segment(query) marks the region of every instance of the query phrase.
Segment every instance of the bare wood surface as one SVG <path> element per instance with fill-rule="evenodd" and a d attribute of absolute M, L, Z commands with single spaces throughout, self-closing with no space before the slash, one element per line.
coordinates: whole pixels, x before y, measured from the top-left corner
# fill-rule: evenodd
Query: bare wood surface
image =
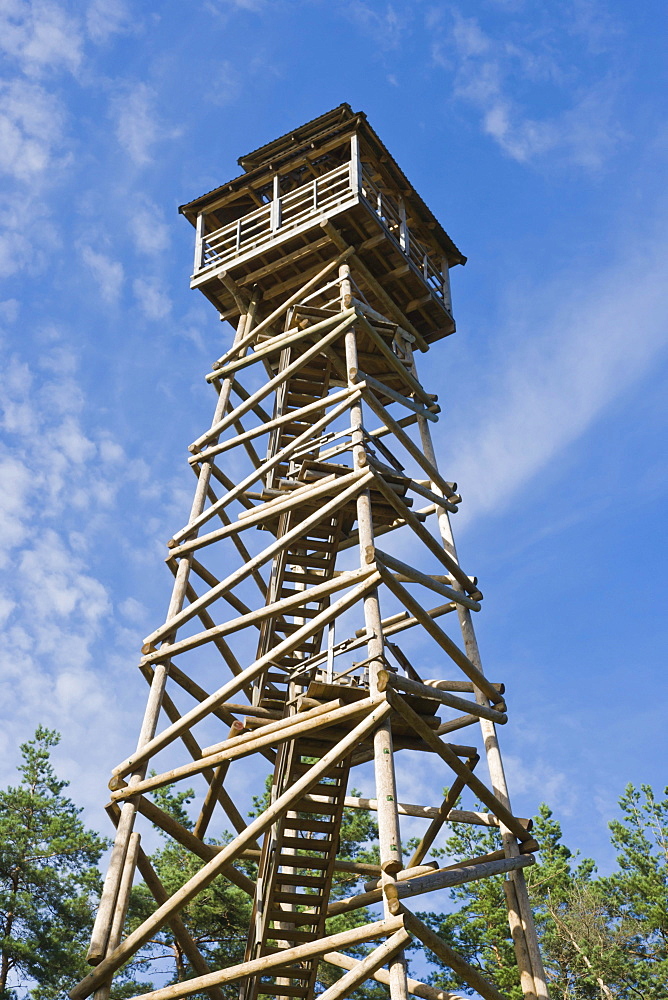
<path fill-rule="evenodd" d="M 95 970 L 70 992 L 71 1000 L 78 1000 L 88 996 L 147 942 L 171 917 L 185 906 L 203 889 L 251 842 L 259 836 L 303 794 L 309 791 L 331 767 L 344 757 L 362 739 L 376 728 L 390 710 L 389 705 L 384 704 L 372 712 L 315 764 L 286 792 L 248 826 L 247 830 L 228 844 L 195 875 L 188 880 L 164 905 L 160 907 L 131 933 L 120 946 L 102 960 Z"/>
<path fill-rule="evenodd" d="M 442 742 L 422 721 L 419 715 L 412 710 L 401 698 L 390 695 L 390 701 L 392 705 L 407 721 L 411 723 L 416 732 L 452 769 L 458 776 L 463 778 L 473 792 L 519 840 L 523 841 L 529 839 L 528 832 L 504 804 L 473 773 L 469 771 L 447 744 Z"/>
<path fill-rule="evenodd" d="M 467 962 L 456 952 L 451 948 L 432 930 L 411 912 L 402 907 L 401 911 L 404 916 L 407 928 L 416 937 L 457 975 L 485 1000 L 508 1000 L 507 995 L 501 993 L 481 975 L 478 970 Z"/>
<path fill-rule="evenodd" d="M 411 937 L 405 930 L 401 928 L 362 959 L 333 985 L 320 994 L 319 1000 L 341 1000 L 346 997 L 372 975 L 381 966 L 387 962 L 406 944 L 410 942 Z"/>
<path fill-rule="evenodd" d="M 487 718 L 504 725 L 507 721 L 505 713 L 466 700 L 448 692 L 422 684 L 409 678 L 385 670 L 381 679 L 379 690 L 384 690 L 388 687 L 411 694 L 426 698 L 431 697 L 442 704 L 483 718 Z"/>
<path fill-rule="evenodd" d="M 260 973 L 269 972 L 276 967 L 318 956 L 333 948 L 351 946 L 393 933 L 403 927 L 402 917 L 381 921 L 341 932 L 321 939 L 284 950 L 277 954 L 266 956 L 216 972 L 177 984 L 136 996 L 130 1000 L 172 1000 L 204 990 L 214 985 L 220 985 Z"/>
<path fill-rule="evenodd" d="M 478 880 L 492 876 L 502 874 L 535 864 L 535 860 L 531 854 L 510 858 L 505 858 L 463 867 L 439 869 L 404 881 L 396 881 L 393 887 L 393 895 L 395 899 L 402 899 Z M 328 909 L 328 917 L 348 912 L 377 903 L 383 898 L 383 888 L 366 892 L 331 903 Z M 391 911 L 398 912 L 398 906 Z"/>
<path fill-rule="evenodd" d="M 419 997 L 423 1000 L 465 1000 L 461 996 L 434 987 L 409 977 L 407 981 L 407 987 L 410 994 Z M 322 960 L 332 965 L 345 969 L 354 969 L 359 961 L 341 952 L 332 951 L 323 955 Z M 385 969 L 378 969 L 369 977 L 385 985 L 390 985 L 390 975 Z"/>

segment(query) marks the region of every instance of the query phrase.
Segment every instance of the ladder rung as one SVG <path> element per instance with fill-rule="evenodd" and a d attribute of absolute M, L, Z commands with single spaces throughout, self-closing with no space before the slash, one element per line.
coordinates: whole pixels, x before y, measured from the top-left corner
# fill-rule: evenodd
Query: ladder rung
<path fill-rule="evenodd" d="M 272 901 L 277 902 L 281 902 L 292 903 L 300 905 L 309 905 L 318 906 L 323 898 L 321 894 L 313 894 L 294 892 L 296 893 L 276 891 L 272 895 Z"/>
<path fill-rule="evenodd" d="M 333 561 L 329 556 L 321 557 L 314 555 L 300 555 L 289 551 L 286 556 L 286 561 L 292 564 L 319 569 L 328 569 Z"/>
<path fill-rule="evenodd" d="M 315 913 L 293 912 L 276 908 L 268 911 L 267 916 L 269 920 L 283 922 L 288 924 L 303 925 L 309 925 L 313 926 L 318 924 L 320 920 L 320 913 Z"/>
<path fill-rule="evenodd" d="M 298 807 L 295 808 L 295 811 L 327 815 L 329 814 L 333 814 L 337 811 L 338 805 L 335 803 L 317 803 L 300 800 Z M 303 822 L 297 819 L 294 824 L 299 825 Z"/>
<path fill-rule="evenodd" d="M 293 545 L 290 550 L 291 551 L 302 549 L 313 549 L 319 551 L 333 552 L 337 547 L 335 541 L 328 541 L 321 538 L 314 538 L 306 537 Z"/>
<path fill-rule="evenodd" d="M 314 584 L 327 582 L 327 578 L 325 574 L 307 573 L 299 573 L 287 570 L 286 570 L 283 575 L 284 580 L 296 581 L 306 583 L 314 583 Z"/>
<path fill-rule="evenodd" d="M 258 987 L 258 996 L 279 996 L 308 997 L 310 991 L 307 986 L 280 985 L 278 984 L 260 984 Z"/>
<path fill-rule="evenodd" d="M 292 820 L 286 818 L 283 822 L 284 829 L 303 830 L 310 830 L 316 832 L 323 832 L 328 833 L 332 831 L 333 827 L 333 823 L 325 820 L 319 820 L 304 818 L 300 818 Z"/>
<path fill-rule="evenodd" d="M 340 783 L 332 784 L 328 784 L 321 782 L 311 788 L 308 794 L 315 794 L 326 795 L 332 798 L 336 798 L 341 789 Z M 301 774 L 308 770 L 307 766 Z"/>
<path fill-rule="evenodd" d="M 286 928 L 285 930 L 281 929 L 267 930 L 267 938 L 271 940 L 284 940 L 298 942 L 306 942 L 314 940 L 314 935 L 313 931 L 301 931 L 296 929 Z"/>
<path fill-rule="evenodd" d="M 318 869 L 325 870 L 329 867 L 330 860 L 327 858 L 316 857 L 301 855 L 294 855 L 280 854 L 276 860 L 282 866 L 287 867 L 318 870 Z"/>
<path fill-rule="evenodd" d="M 272 975 L 277 978 L 281 977 L 310 980 L 311 973 L 310 969 L 299 966 L 274 967 L 272 969 Z"/>
<path fill-rule="evenodd" d="M 323 853 L 329 852 L 333 841 L 330 839 L 321 839 L 317 840 L 313 838 L 303 837 L 283 837 L 281 840 L 281 847 L 285 847 L 293 849 L 314 850 Z"/>
<path fill-rule="evenodd" d="M 275 879 L 276 885 L 293 885 L 305 888 L 310 888 L 310 887 L 322 889 L 327 881 L 326 875 L 310 876 L 299 874 L 278 873 Z M 278 898 L 277 894 L 273 893 L 272 898 Z"/>

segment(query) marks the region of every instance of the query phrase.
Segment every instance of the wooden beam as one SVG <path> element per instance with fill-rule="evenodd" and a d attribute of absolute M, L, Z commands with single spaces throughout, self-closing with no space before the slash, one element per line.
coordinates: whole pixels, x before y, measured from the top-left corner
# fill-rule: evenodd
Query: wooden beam
<path fill-rule="evenodd" d="M 530 839 L 530 834 L 504 804 L 472 773 L 447 744 L 442 742 L 422 720 L 419 715 L 410 708 L 402 698 L 390 694 L 389 699 L 392 707 L 412 725 L 415 731 L 451 768 L 458 776 L 462 777 L 474 793 L 521 842 Z"/>
<path fill-rule="evenodd" d="M 82 1000 L 90 994 L 134 954 L 176 913 L 184 907 L 203 889 L 252 841 L 261 835 L 305 793 L 309 791 L 333 766 L 346 757 L 355 746 L 375 729 L 390 712 L 390 706 L 383 703 L 352 729 L 349 734 L 313 765 L 282 795 L 249 825 L 245 833 L 240 834 L 183 885 L 169 900 L 141 923 L 114 952 L 104 958 L 96 968 L 70 992 L 71 1000 Z M 191 992 L 229 980 L 224 973 L 216 973 L 221 978 L 210 984 L 193 979 L 186 987 Z M 244 974 L 252 974 L 252 963 L 241 966 Z M 284 961 L 288 953 L 283 952 L 275 962 L 279 964 Z M 259 961 L 272 964 L 272 956 Z M 327 945 L 320 954 L 333 946 Z M 184 985 L 180 983 L 177 989 L 183 989 Z M 391 929 L 399 929 L 400 924 Z"/>

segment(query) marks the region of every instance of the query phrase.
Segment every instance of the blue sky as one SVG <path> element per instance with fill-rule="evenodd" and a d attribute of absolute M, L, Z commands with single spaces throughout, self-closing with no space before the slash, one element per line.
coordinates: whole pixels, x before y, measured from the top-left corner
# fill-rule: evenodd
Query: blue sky
<path fill-rule="evenodd" d="M 515 810 L 526 816 L 545 798 L 562 821 L 568 843 L 610 865 L 606 826 L 626 781 L 665 785 L 665 598 L 667 262 L 665 7 L 655 2 L 487 0 L 465 4 L 344 0 L 220 0 L 152 5 L 126 0 L 71 2 L 0 2 L 0 278 L 2 415 L 0 516 L 4 540 L 0 585 L 3 782 L 11 779 L 20 743 L 41 723 L 63 731 L 57 762 L 91 823 L 106 830 L 102 808 L 108 771 L 134 745 L 146 689 L 135 667 L 141 638 L 164 619 L 170 584 L 163 545 L 188 514 L 193 483 L 185 450 L 210 419 L 214 394 L 202 378 L 231 336 L 207 302 L 188 289 L 194 233 L 175 208 L 237 174 L 236 157 L 344 101 L 362 110 L 470 262 L 451 273 L 458 332 L 421 360 L 444 411 L 436 432 L 445 475 L 458 482 L 465 501 L 454 523 L 462 559 L 480 578 L 486 601 L 477 622 L 487 673 L 507 683 L 510 722 L 501 734 Z"/>

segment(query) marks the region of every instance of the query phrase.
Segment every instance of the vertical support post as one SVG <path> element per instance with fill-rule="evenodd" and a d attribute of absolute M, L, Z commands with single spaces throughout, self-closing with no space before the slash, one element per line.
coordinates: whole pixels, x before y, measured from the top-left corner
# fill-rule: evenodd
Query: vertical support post
<path fill-rule="evenodd" d="M 405 203 L 403 198 L 399 198 L 400 231 L 400 244 L 404 253 L 408 255 L 409 251 L 409 233 L 406 214 Z"/>
<path fill-rule="evenodd" d="M 509 919 L 525 1000 L 549 1000 L 546 977 L 543 965 L 534 921 L 523 871 L 518 869 L 511 875 L 521 926 L 509 910 Z M 481 731 L 493 790 L 498 799 L 510 810 L 510 802 L 495 725 L 490 720 L 480 719 Z M 467 656 L 482 673 L 482 663 L 470 611 L 458 603 L 457 611 Z M 444 549 L 453 558 L 458 559 L 448 512 L 441 510 L 438 516 L 439 528 Z M 424 454 L 427 459 L 434 467 L 438 467 L 428 422 L 424 417 L 417 417 Z M 509 830 L 501 826 L 502 842 L 507 857 L 519 857 L 519 849 L 515 838 Z M 476 700 L 479 704 L 489 707 L 489 702 L 482 692 L 474 688 Z M 431 488 L 434 492 L 441 493 L 439 486 L 432 482 Z M 507 894 L 507 902 L 513 899 L 512 894 Z"/>
<path fill-rule="evenodd" d="M 328 625 L 327 636 L 327 660 L 326 677 L 327 683 L 332 683 L 334 678 L 334 658 L 335 636 L 335 619 Z"/>
<path fill-rule="evenodd" d="M 449 266 L 447 258 L 443 257 L 441 260 L 442 290 L 444 304 L 451 316 L 452 314 L 452 303 L 449 270 Z"/>
<path fill-rule="evenodd" d="M 281 211 L 280 188 L 280 179 L 278 173 L 273 176 L 273 189 L 270 213 L 270 227 L 272 231 L 277 230 L 281 225 Z"/>
<path fill-rule="evenodd" d="M 354 194 L 358 193 L 361 187 L 361 163 L 360 156 L 359 137 L 357 133 L 353 133 L 351 137 L 350 181 L 350 186 Z"/>
<path fill-rule="evenodd" d="M 128 907 L 131 888 L 140 848 L 140 835 L 134 831 L 130 837 L 121 879 L 121 888 L 118 901 L 114 911 L 110 933 L 108 950 L 112 951 L 120 944 Z M 96 989 L 93 995 L 93 1000 L 108 1000 L 111 989 L 111 979 Z"/>
<path fill-rule="evenodd" d="M 402 858 L 394 763 L 391 722 L 388 716 L 374 732 L 374 767 L 378 808 L 379 845 L 383 887 L 393 885 L 402 866 Z M 376 587 L 364 598 L 364 617 L 367 635 L 367 651 L 370 695 L 378 695 L 378 676 L 384 665 L 383 650 L 383 635 L 378 591 Z M 360 564 L 363 569 L 374 561 L 375 555 L 370 491 L 366 490 L 357 498 L 357 512 L 359 535 Z M 366 468 L 368 461 L 364 440 L 361 402 L 357 401 L 350 409 L 354 469 Z M 407 1000 L 408 994 L 405 957 L 402 950 L 393 958 L 389 965 L 391 1000 Z M 359 369 L 355 326 L 346 331 L 345 340 L 346 363 L 349 385 L 353 386 Z M 349 265 L 342 265 L 339 271 L 342 303 L 346 301 L 346 296 L 352 294 Z M 385 918 L 391 917 L 388 896 L 384 894 Z"/>
<path fill-rule="evenodd" d="M 194 260 L 194 266 L 193 273 L 197 274 L 204 265 L 204 241 L 205 217 L 203 212 L 198 214 L 196 224 L 196 234 Z"/>

